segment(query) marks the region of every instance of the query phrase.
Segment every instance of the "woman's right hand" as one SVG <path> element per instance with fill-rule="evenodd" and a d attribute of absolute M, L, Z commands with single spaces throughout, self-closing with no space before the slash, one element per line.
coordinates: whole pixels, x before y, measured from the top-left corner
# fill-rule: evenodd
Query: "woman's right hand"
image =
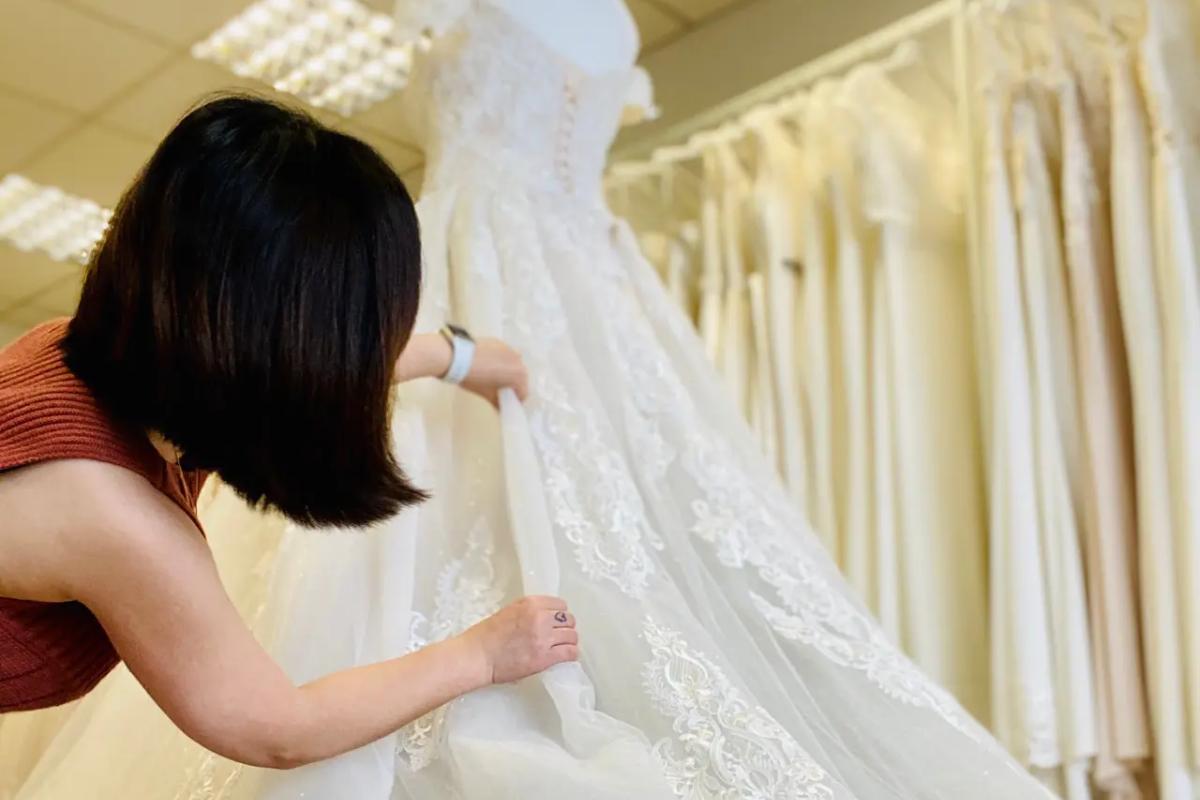
<path fill-rule="evenodd" d="M 556 597 L 530 596 L 516 601 L 470 628 L 461 635 L 462 640 L 481 656 L 487 682 L 493 684 L 513 682 L 538 673 L 555 664 L 578 659 L 578 636 L 573 615 L 568 611 L 566 602 Z"/>

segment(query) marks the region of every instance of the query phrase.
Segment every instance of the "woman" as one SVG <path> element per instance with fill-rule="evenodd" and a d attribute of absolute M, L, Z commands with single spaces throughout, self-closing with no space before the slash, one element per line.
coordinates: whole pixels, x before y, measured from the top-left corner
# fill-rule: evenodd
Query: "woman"
<path fill-rule="evenodd" d="M 35 329 L 0 354 L 0 714 L 55 705 L 84 695 L 121 659 L 177 726 L 207 748 L 245 764 L 290 768 L 343 753 L 392 732 L 452 698 L 487 684 L 516 680 L 578 656 L 574 619 L 556 597 L 525 597 L 457 636 L 405 657 L 345 671 L 297 688 L 256 642 L 224 593 L 196 517 L 195 496 L 207 473 L 215 472 L 252 504 L 273 507 L 301 524 L 366 526 L 426 497 L 406 477 L 389 450 L 389 393 L 393 382 L 443 374 L 493 403 L 502 387 L 525 394 L 525 370 L 516 352 L 495 339 L 472 344 L 461 331 L 412 337 L 420 284 L 420 251 L 414 207 L 401 181 L 371 148 L 296 111 L 257 99 L 230 96 L 196 108 L 168 135 L 122 201 L 91 262 L 76 316 Z"/>

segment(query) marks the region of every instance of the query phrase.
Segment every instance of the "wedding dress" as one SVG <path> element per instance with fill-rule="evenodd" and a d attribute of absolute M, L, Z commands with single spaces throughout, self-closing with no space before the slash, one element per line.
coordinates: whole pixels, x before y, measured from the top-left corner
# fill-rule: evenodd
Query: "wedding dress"
<path fill-rule="evenodd" d="M 699 227 L 700 231 L 700 296 L 697 317 L 697 325 L 705 347 L 705 352 L 712 363 L 716 364 L 722 347 L 722 311 L 725 282 L 722 267 L 721 212 L 721 188 L 717 179 L 719 167 L 716 152 L 709 148 L 703 155 L 703 177 L 700 187 Z"/>
<path fill-rule="evenodd" d="M 1200 60 L 1197 43 L 1200 21 L 1194 5 L 1183 0 L 1151 0 L 1147 4 L 1147 27 L 1141 50 L 1141 66 L 1154 143 L 1154 225 L 1166 364 L 1166 413 L 1169 448 L 1169 473 L 1173 498 L 1174 568 L 1155 580 L 1174 581 L 1180 609 L 1179 643 L 1181 647 L 1184 683 L 1174 694 L 1181 703 L 1188 762 L 1194 773 L 1200 773 L 1200 667 L 1200 561 L 1200 453 L 1200 370 L 1194 368 L 1200 358 L 1200 244 L 1195 240 L 1200 223 L 1200 101 L 1196 91 L 1195 66 Z"/>
<path fill-rule="evenodd" d="M 833 90 L 816 129 L 810 146 L 822 148 L 830 203 L 834 250 L 827 269 L 837 316 L 835 368 L 841 380 L 844 428 L 834 446 L 843 451 L 840 475 L 839 518 L 840 561 L 848 579 L 872 609 L 879 611 L 873 533 L 875 499 L 871 396 L 871 345 L 870 320 L 874 250 L 866 232 L 859 194 L 860 168 L 852 149 L 853 137 L 845 134 L 853 128 L 853 118 L 842 100 L 840 85 Z"/>
<path fill-rule="evenodd" d="M 1012 145 L 1006 110 L 1010 98 L 1006 87 L 996 79 L 987 85 L 983 94 L 986 124 L 984 163 L 986 257 L 982 265 L 981 297 L 986 308 L 988 359 L 992 374 L 987 387 L 990 392 L 990 537 L 992 696 L 993 728 L 1007 747 L 1028 765 L 1050 769 L 1060 763 L 1050 636 L 1041 552 L 1034 447 L 1034 401 L 1029 372 L 1031 336 L 1024 319 L 1017 220 L 1006 154 Z"/>
<path fill-rule="evenodd" d="M 799 167 L 800 154 L 779 120 L 769 114 L 747 122 L 754 134 L 758 157 L 753 194 L 756 225 L 754 240 L 757 266 L 763 275 L 765 302 L 762 317 L 767 328 L 768 381 L 763 382 L 772 399 L 778 468 L 792 495 L 808 507 L 808 468 L 806 452 L 808 439 L 801 385 L 797 308 L 800 298 L 801 240 L 798 234 L 802 174 Z"/>
<path fill-rule="evenodd" d="M 746 252 L 744 232 L 744 217 L 750 190 L 749 181 L 733 149 L 732 143 L 722 142 L 714 146 L 720 197 L 720 217 L 721 264 L 724 278 L 723 285 L 720 349 L 717 354 L 717 365 L 744 416 L 753 424 L 756 416 L 752 378 L 753 360 L 753 336 L 748 297 Z"/>
<path fill-rule="evenodd" d="M 824 158 L 822 130 L 832 88 L 827 82 L 813 90 L 799 115 L 805 138 L 802 161 L 806 191 L 803 198 L 801 224 L 806 278 L 802 302 L 802 317 L 805 373 L 812 428 L 812 516 L 819 534 L 829 553 L 840 561 L 844 553 L 839 488 L 844 486 L 844 407 L 836 332 L 839 323 L 833 285 L 834 270 L 832 260 L 836 253 L 829 171 Z"/>
<path fill-rule="evenodd" d="M 1137 506 L 1139 528 L 1138 555 L 1144 662 L 1158 779 L 1163 800 L 1193 800 L 1187 748 L 1186 713 L 1181 697 L 1184 687 L 1179 598 L 1173 578 L 1176 544 L 1173 536 L 1171 487 L 1168 470 L 1170 446 L 1165 413 L 1166 368 L 1160 298 L 1161 288 L 1156 263 L 1150 127 L 1135 75 L 1134 56 L 1127 49 L 1115 47 L 1109 58 L 1112 102 L 1112 213 L 1116 274 L 1131 376 L 1134 414 Z"/>
<path fill-rule="evenodd" d="M 962 205 L 965 170 L 956 133 L 899 89 L 880 68 L 864 64 L 847 79 L 846 100 L 856 112 L 860 127 L 860 157 L 864 163 L 863 206 L 878 239 L 872 359 L 874 369 L 876 494 L 879 507 L 890 497 L 886 512 L 877 507 L 876 556 L 880 595 L 894 597 L 879 608 L 894 607 L 899 641 L 909 655 L 980 718 L 987 715 L 986 527 L 973 340 L 971 326 Z M 926 176 L 932 164 L 939 179 L 930 182 Z"/>
<path fill-rule="evenodd" d="M 1064 74 L 1056 89 L 1063 142 L 1061 196 L 1079 386 L 1086 387 L 1080 396 L 1084 444 L 1082 524 L 1087 580 L 1088 610 L 1094 657 L 1096 704 L 1099 732 L 1095 779 L 1100 787 L 1137 797 L 1133 774 L 1150 753 L 1144 694 L 1136 594 L 1136 536 L 1132 422 L 1128 367 L 1119 317 L 1107 182 L 1107 119 L 1101 125 L 1089 125 L 1089 111 L 1105 111 L 1109 102 L 1106 91 L 1088 92 L 1086 84 Z M 1078 67 L 1080 74 L 1104 74 L 1103 66 L 1090 58 Z"/>
<path fill-rule="evenodd" d="M 407 384 L 399 390 L 393 422 L 397 454 L 419 484 L 433 488 L 434 499 L 368 531 L 285 531 L 258 629 L 295 681 L 394 655 L 456 633 L 521 593 L 557 593 L 569 599 L 583 637 L 581 663 L 559 665 L 532 679 L 470 693 L 370 746 L 296 771 L 274 772 L 235 768 L 169 735 L 166 721 L 147 720 L 132 732 L 117 719 L 86 731 L 27 796 L 43 800 L 132 797 L 398 800 L 587 798 L 595 800 L 1023 800 L 1048 796 L 951 697 L 903 657 L 862 609 L 737 416 L 695 333 L 636 247 L 633 232 L 602 205 L 599 179 L 629 84 L 632 68 L 588 74 L 496 6 L 478 1 L 445 25 L 417 64 L 409 91 L 425 117 L 429 164 L 420 210 L 426 266 L 421 328 L 454 318 L 481 335 L 500 335 L 522 351 L 531 372 L 531 397 L 525 407 L 505 392 L 500 415 L 477 398 L 436 382 Z"/>
<path fill-rule="evenodd" d="M 1038 511 L 1043 573 L 1047 594 L 1058 738 L 1063 771 L 1052 778 L 1055 785 L 1061 780 L 1069 797 L 1089 797 L 1087 761 L 1096 754 L 1093 673 L 1076 503 L 1077 404 L 1062 242 L 1047 151 L 1054 145 L 1045 139 L 1051 126 L 1038 102 L 1047 100 L 1038 81 L 1028 81 L 1013 102 L 1012 121 L 1016 150 L 1014 170 L 1018 177 L 1017 201 L 1021 249 L 1021 268 L 1028 329 L 1030 333 L 1034 421 L 1035 472 L 1038 486 Z"/>

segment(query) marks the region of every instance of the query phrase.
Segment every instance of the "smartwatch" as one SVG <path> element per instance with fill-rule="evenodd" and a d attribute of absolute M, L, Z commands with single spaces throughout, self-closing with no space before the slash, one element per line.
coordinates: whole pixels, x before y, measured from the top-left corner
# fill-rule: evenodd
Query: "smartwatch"
<path fill-rule="evenodd" d="M 439 332 L 448 342 L 452 349 L 452 356 L 450 364 L 446 372 L 441 379 L 446 382 L 453 384 L 460 384 L 469 374 L 475 353 L 476 345 L 474 340 L 470 333 L 460 326 L 448 323 L 441 328 Z"/>

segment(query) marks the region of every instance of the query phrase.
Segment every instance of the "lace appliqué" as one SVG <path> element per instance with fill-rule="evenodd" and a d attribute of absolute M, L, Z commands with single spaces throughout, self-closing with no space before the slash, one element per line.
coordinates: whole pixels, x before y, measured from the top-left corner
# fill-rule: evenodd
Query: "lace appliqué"
<path fill-rule="evenodd" d="M 750 597 L 758 611 L 781 637 L 815 647 L 828 659 L 840 665 L 861 671 L 888 696 L 910 705 L 932 709 L 973 740 L 978 735 L 967 724 L 952 696 L 932 683 L 901 653 L 881 638 L 870 622 L 864 620 L 862 635 L 854 640 L 843 633 L 833 634 L 825 627 L 826 621 L 812 615 L 790 614 L 753 592 Z M 842 625 L 853 625 L 853 619 L 844 619 Z"/>
<path fill-rule="evenodd" d="M 553 349 L 569 335 L 561 300 L 550 277 L 550 268 L 540 261 L 579 252 L 571 242 L 554 238 L 566 235 L 547 230 L 547 241 L 539 240 L 536 229 L 510 209 L 497 207 L 494 223 L 515 235 L 498 238 L 506 297 L 505 335 L 523 353 L 533 379 L 528 415 L 534 443 L 540 458 L 546 495 L 554 529 L 574 546 L 576 563 L 591 579 L 611 581 L 629 596 L 640 597 L 656 569 L 647 548 L 663 546 L 648 524 L 642 499 L 620 452 L 612 445 L 618 438 L 590 410 L 574 405 L 564 385 L 553 376 L 561 371 L 552 363 Z"/>
<path fill-rule="evenodd" d="M 409 652 L 456 635 L 499 610 L 505 594 L 496 580 L 492 564 L 494 552 L 491 533 L 482 518 L 468 536 L 466 549 L 462 556 L 446 564 L 436 580 L 435 608 L 432 618 L 418 612 L 413 612 Z M 410 771 L 418 771 L 428 766 L 436 757 L 448 704 L 419 718 L 399 731 L 396 750 L 397 761 Z"/>
<path fill-rule="evenodd" d="M 653 656 L 643 669 L 643 682 L 658 711 L 672 718 L 676 739 L 665 738 L 654 745 L 654 753 L 677 797 L 695 800 L 833 800 L 834 794 L 827 782 L 829 776 L 763 708 L 751 704 L 744 694 L 729 681 L 718 666 L 691 648 L 679 633 L 660 626 L 647 616 L 643 625 L 643 636 L 649 645 Z"/>
<path fill-rule="evenodd" d="M 656 356 L 657 345 L 652 331 L 639 319 L 645 329 L 635 332 L 627 329 L 609 337 L 621 366 L 632 375 L 628 395 L 623 402 L 623 415 L 631 437 L 637 444 L 640 462 L 647 477 L 653 480 L 663 477 L 679 454 L 663 435 L 657 419 L 676 406 L 673 392 L 661 390 L 664 382 L 658 373 L 664 366 Z M 621 316 L 638 315 L 636 303 L 623 274 L 600 277 L 596 284 L 603 296 L 603 306 L 609 308 L 621 307 Z M 619 228 L 614 233 L 619 243 L 622 237 Z"/>
<path fill-rule="evenodd" d="M 575 546 L 576 560 L 583 573 L 594 579 L 611 581 L 625 593 L 638 598 L 644 591 L 656 569 L 643 540 L 658 548 L 663 546 L 648 524 L 641 498 L 620 455 L 608 446 L 593 417 L 573 407 L 563 387 L 543 372 L 535 380 L 535 396 L 538 401 L 530 416 L 533 437 L 542 459 L 543 476 L 555 527 Z"/>
<path fill-rule="evenodd" d="M 694 436 L 683 461 L 702 488 L 706 499 L 693 502 L 696 519 L 692 533 L 715 544 L 720 561 L 730 567 L 752 566 L 765 583 L 773 588 L 784 608 L 779 608 L 753 592 L 750 597 L 757 610 L 780 636 L 813 647 L 833 663 L 860 671 L 887 696 L 913 706 L 931 709 L 969 738 L 979 740 L 979 734 L 951 695 L 931 681 L 887 639 L 875 623 L 832 585 L 814 560 L 780 538 L 782 525 L 757 497 L 741 471 L 730 468 L 732 455 L 702 437 Z"/>
<path fill-rule="evenodd" d="M 748 470 L 727 443 L 714 436 L 697 416 L 692 401 L 657 344 L 621 348 L 622 364 L 632 386 L 647 398 L 645 407 L 667 417 L 687 438 L 680 464 L 700 490 L 690 505 L 695 518 L 690 532 L 713 546 L 717 561 L 728 568 L 753 568 L 764 583 L 773 589 L 783 607 L 775 607 L 757 594 L 751 600 L 780 636 L 812 646 L 834 663 L 861 671 L 888 696 L 914 706 L 931 709 L 966 736 L 979 741 L 980 734 L 950 695 L 927 678 L 882 633 L 868 615 L 858 609 L 824 572 L 836 573 L 833 567 L 823 565 L 821 552 L 806 553 L 801 538 L 809 526 L 782 492 L 750 482 Z M 612 338 L 655 343 L 654 334 L 627 296 L 623 303 L 615 292 L 607 303 L 615 325 L 625 333 Z M 636 279 L 639 270 L 631 270 L 631 278 Z"/>

